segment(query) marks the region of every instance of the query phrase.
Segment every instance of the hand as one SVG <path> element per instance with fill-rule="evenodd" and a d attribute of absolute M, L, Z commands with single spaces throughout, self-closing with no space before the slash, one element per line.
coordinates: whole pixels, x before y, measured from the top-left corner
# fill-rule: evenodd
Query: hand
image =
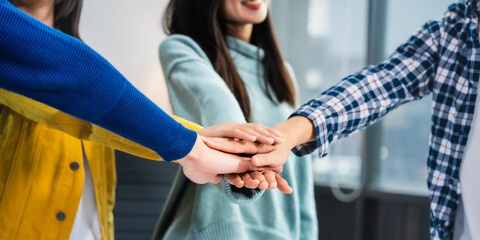
<path fill-rule="evenodd" d="M 287 161 L 291 149 L 296 146 L 298 137 L 296 137 L 297 132 L 294 127 L 295 126 L 290 125 L 290 118 L 287 122 L 277 124 L 274 128 L 282 132 L 283 136 L 286 136 L 284 143 L 275 146 L 262 144 L 257 144 L 249 142 L 222 138 L 202 138 L 208 147 L 225 152 L 235 153 L 236 154 L 240 153 L 257 154 L 252 157 L 252 163 L 257 167 L 266 166 L 281 167 Z M 298 120 L 296 116 L 291 119 Z"/>
<path fill-rule="evenodd" d="M 243 124 L 232 122 L 228 122 L 219 124 L 201 129 L 198 134 L 205 137 L 217 137 L 234 138 L 244 140 L 248 142 L 258 142 L 269 145 L 282 143 L 281 133 L 271 128 L 266 127 L 260 124 L 253 123 L 249 123 Z"/>
<path fill-rule="evenodd" d="M 254 171 L 241 174 L 229 174 L 226 176 L 227 182 L 239 188 L 245 187 L 254 189 L 255 188 L 259 188 L 262 190 L 266 190 L 267 188 L 272 189 L 278 188 L 280 191 L 286 194 L 291 194 L 294 190 L 289 186 L 288 182 L 284 179 L 277 173 L 273 171 Z"/>
<path fill-rule="evenodd" d="M 315 130 L 313 123 L 307 118 L 302 116 L 294 116 L 286 121 L 276 125 L 274 128 L 282 133 L 283 137 L 284 135 L 285 142 L 275 147 L 271 152 L 263 153 L 259 153 L 252 157 L 252 162 L 255 166 L 260 167 L 270 166 L 275 168 L 283 165 L 288 159 L 290 150 L 296 146 L 316 139 Z"/>
<path fill-rule="evenodd" d="M 249 142 L 241 140 L 228 138 L 208 137 L 201 137 L 204 142 L 208 147 L 225 152 L 237 154 L 248 154 L 267 153 L 272 151 L 277 145 L 264 144 L 257 142 Z"/>
<path fill-rule="evenodd" d="M 255 170 L 264 169 L 266 168 L 258 168 L 252 165 L 250 157 L 241 157 L 211 149 L 204 144 L 200 139 L 198 136 L 196 142 L 190 153 L 185 157 L 177 161 L 183 166 L 183 171 L 186 177 L 192 181 L 201 184 L 210 182 L 215 184 L 220 182 L 222 178 L 221 174 L 234 173 L 241 173 Z"/>

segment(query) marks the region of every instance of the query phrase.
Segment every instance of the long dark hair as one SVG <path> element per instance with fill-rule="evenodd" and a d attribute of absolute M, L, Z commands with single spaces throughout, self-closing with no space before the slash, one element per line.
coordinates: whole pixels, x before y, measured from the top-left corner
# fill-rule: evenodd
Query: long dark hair
<path fill-rule="evenodd" d="M 216 72 L 222 77 L 236 98 L 247 120 L 250 119 L 250 115 L 251 111 L 250 102 L 246 89 L 237 71 L 229 54 L 225 39 L 227 34 L 227 29 L 226 22 L 222 17 L 222 4 L 223 0 L 171 0 L 168 5 L 164 17 L 164 29 L 167 34 L 181 34 L 189 36 L 199 44 L 202 49 L 207 55 L 212 63 Z M 280 52 L 269 13 L 266 20 L 259 24 L 254 25 L 251 39 L 251 43 L 263 49 L 265 53 L 265 58 L 263 63 L 265 67 L 265 74 L 264 79 L 266 88 L 265 91 L 268 97 L 273 101 L 275 100 L 271 95 L 269 89 L 273 90 L 277 101 L 281 102 L 285 101 L 295 106 L 295 92 L 293 83 L 285 66 L 283 58 Z"/>
<path fill-rule="evenodd" d="M 54 13 L 54 27 L 61 31 L 74 37 L 80 39 L 79 30 L 79 22 L 83 0 L 55 0 Z"/>

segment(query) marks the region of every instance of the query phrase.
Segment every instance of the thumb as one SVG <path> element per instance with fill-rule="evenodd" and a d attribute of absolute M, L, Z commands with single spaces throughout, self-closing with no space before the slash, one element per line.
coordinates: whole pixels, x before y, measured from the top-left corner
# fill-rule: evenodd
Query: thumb
<path fill-rule="evenodd" d="M 210 148 L 221 151 L 231 153 L 240 153 L 238 144 L 235 140 L 222 138 L 217 138 L 207 137 L 201 136 L 202 141 Z"/>
<path fill-rule="evenodd" d="M 222 180 L 223 176 L 221 174 L 217 174 L 214 178 L 214 179 L 211 180 L 210 183 L 215 184 L 221 183 L 219 182 Z"/>
<path fill-rule="evenodd" d="M 243 173 L 249 171 L 254 171 L 258 169 L 257 167 L 253 165 L 251 159 L 249 158 L 242 158 L 243 160 L 238 162 L 237 168 L 236 169 L 234 173 Z"/>
<path fill-rule="evenodd" d="M 279 166 L 281 167 L 276 167 L 271 170 L 275 172 L 277 173 L 281 173 L 283 170 L 283 166 Z"/>
<path fill-rule="evenodd" d="M 252 157 L 252 162 L 254 166 L 258 167 L 262 167 L 269 166 L 275 168 L 282 167 L 284 162 L 279 159 L 273 159 L 274 156 L 270 154 L 257 154 Z"/>
<path fill-rule="evenodd" d="M 209 147 L 213 149 L 215 149 L 219 150 L 219 147 L 220 149 L 222 145 L 219 143 L 218 143 L 212 138 L 199 135 L 202 141 Z"/>
<path fill-rule="evenodd" d="M 284 179 L 279 175 L 277 173 L 276 178 L 277 184 L 277 188 L 283 193 L 287 194 L 291 194 L 293 191 L 293 189 L 289 186 L 288 181 Z"/>

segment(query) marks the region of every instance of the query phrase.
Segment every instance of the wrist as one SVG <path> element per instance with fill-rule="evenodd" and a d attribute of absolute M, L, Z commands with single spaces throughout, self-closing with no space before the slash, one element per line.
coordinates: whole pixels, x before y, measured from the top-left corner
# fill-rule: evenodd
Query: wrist
<path fill-rule="evenodd" d="M 196 141 L 191 151 L 183 158 L 178 160 L 178 164 L 179 162 L 182 166 L 183 165 L 188 161 L 199 161 L 197 160 L 201 159 L 202 149 L 203 146 L 202 145 L 203 143 L 197 133 Z"/>
<path fill-rule="evenodd" d="M 315 129 L 313 124 L 311 120 L 303 116 L 298 115 L 290 118 L 286 121 L 276 125 L 274 128 L 282 133 L 282 138 L 286 141 L 281 144 L 285 144 L 291 149 L 298 145 L 303 144 L 310 141 L 314 141 L 316 137 L 315 133 Z"/>

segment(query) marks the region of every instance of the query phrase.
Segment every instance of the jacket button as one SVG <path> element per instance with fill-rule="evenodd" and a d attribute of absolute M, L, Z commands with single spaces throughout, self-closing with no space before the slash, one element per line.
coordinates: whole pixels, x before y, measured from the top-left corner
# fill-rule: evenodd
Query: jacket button
<path fill-rule="evenodd" d="M 70 165 L 71 170 L 74 170 L 75 171 L 79 169 L 80 168 L 80 164 L 77 162 L 72 162 Z"/>
<path fill-rule="evenodd" d="M 62 221 L 64 221 L 66 217 L 65 213 L 63 212 L 58 212 L 56 216 L 57 220 Z"/>

